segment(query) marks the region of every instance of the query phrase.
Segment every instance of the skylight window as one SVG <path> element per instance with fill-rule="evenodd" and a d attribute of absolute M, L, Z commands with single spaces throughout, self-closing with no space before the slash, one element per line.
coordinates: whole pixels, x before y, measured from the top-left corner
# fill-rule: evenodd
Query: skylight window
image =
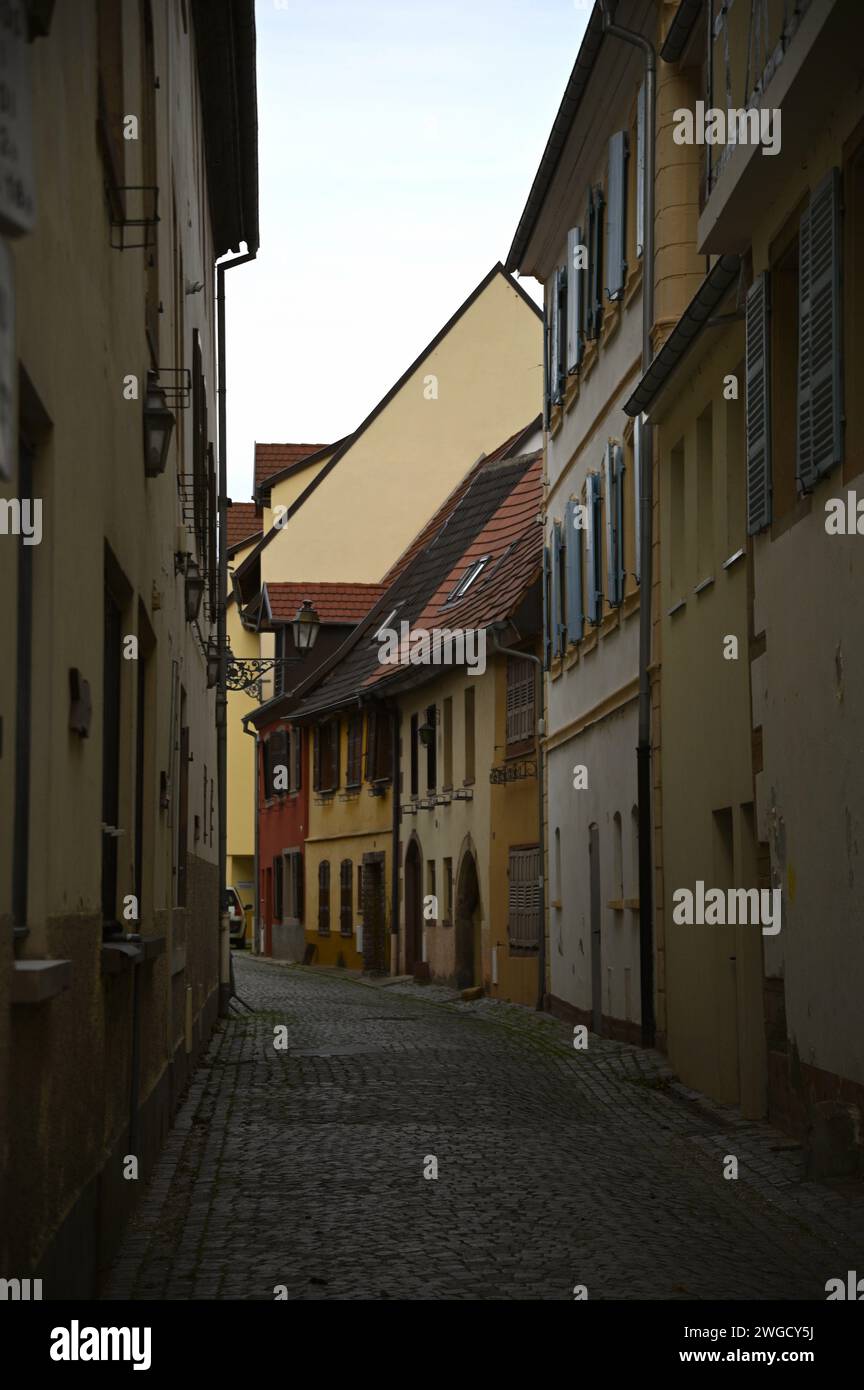
<path fill-rule="evenodd" d="M 478 559 L 471 564 L 448 597 L 446 603 L 454 602 L 464 596 L 488 563 L 490 557 L 486 555 Z"/>

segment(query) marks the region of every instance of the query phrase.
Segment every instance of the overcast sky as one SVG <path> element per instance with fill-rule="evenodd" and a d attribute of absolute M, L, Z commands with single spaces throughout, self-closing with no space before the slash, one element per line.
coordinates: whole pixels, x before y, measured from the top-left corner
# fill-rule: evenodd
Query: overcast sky
<path fill-rule="evenodd" d="M 257 0 L 260 215 L 261 243 L 258 260 L 227 275 L 229 493 L 236 502 L 251 497 L 253 442 L 329 442 L 354 429 L 498 259 L 505 259 L 591 10 L 588 0 Z"/>

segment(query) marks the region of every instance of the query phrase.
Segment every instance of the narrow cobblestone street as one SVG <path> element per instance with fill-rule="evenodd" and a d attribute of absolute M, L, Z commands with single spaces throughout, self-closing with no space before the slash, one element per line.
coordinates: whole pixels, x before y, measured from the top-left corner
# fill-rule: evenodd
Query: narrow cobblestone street
<path fill-rule="evenodd" d="M 466 1005 L 446 988 L 377 983 L 299 967 L 280 967 L 241 957 L 235 960 L 238 993 L 256 1012 L 221 1024 L 187 1097 L 104 1290 L 103 1297 L 273 1299 L 275 1286 L 285 1285 L 289 1299 L 572 1299 L 575 1284 L 584 1284 L 590 1299 L 825 1299 L 825 1280 L 864 1266 L 864 1215 L 860 1193 L 803 1181 L 801 1150 L 767 1125 L 746 1123 L 674 1083 L 662 1056 L 591 1037 L 588 1051 L 573 1050 L 571 1030 L 552 1018 L 485 1000 Z M 739 1179 L 723 1179 L 725 1155 L 739 1158 Z M 287 1050 L 274 1049 L 274 1027 L 288 1026 Z M 424 1179 L 424 1160 L 437 1157 L 438 1179 Z"/>

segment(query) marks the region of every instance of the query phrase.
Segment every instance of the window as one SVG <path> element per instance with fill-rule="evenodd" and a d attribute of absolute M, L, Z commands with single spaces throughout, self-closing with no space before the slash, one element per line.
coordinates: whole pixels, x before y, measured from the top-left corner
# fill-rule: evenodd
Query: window
<path fill-rule="evenodd" d="M 619 812 L 615 812 L 613 816 L 613 892 L 616 900 L 624 900 L 623 842 L 623 831 L 622 818 Z"/>
<path fill-rule="evenodd" d="M 340 866 L 340 935 L 351 937 L 353 930 L 353 905 L 352 900 L 353 878 L 353 865 L 351 859 L 344 859 Z"/>
<path fill-rule="evenodd" d="M 712 411 L 710 406 L 698 417 L 696 436 L 697 488 L 697 583 L 714 574 L 713 525 L 713 460 Z"/>
<path fill-rule="evenodd" d="M 123 129 L 124 102 L 123 77 L 122 6 L 115 0 L 97 0 L 97 124 L 99 142 L 113 214 L 118 217 L 123 211 L 116 191 L 125 181 L 125 169 Z"/>
<path fill-rule="evenodd" d="M 490 556 L 483 556 L 470 564 L 465 573 L 448 596 L 446 603 L 450 603 L 462 597 L 468 590 L 480 574 L 489 561 Z"/>
<path fill-rule="evenodd" d="M 508 918 L 508 939 L 511 950 L 522 951 L 537 951 L 539 944 L 540 921 L 539 904 L 539 888 L 540 866 L 539 846 L 511 847 L 509 853 L 508 882 L 509 911 Z"/>
<path fill-rule="evenodd" d="M 562 654 L 565 628 L 564 619 L 564 600 L 562 584 L 565 558 L 565 543 L 562 537 L 562 529 L 560 521 L 553 521 L 549 564 L 550 568 L 549 613 L 551 655 L 554 659 Z"/>
<path fill-rule="evenodd" d="M 609 143 L 608 158 L 607 258 L 606 291 L 608 298 L 612 301 L 620 299 L 623 294 L 627 273 L 627 202 L 626 198 L 629 139 L 626 131 L 619 131 L 612 136 Z"/>
<path fill-rule="evenodd" d="M 443 862 L 444 872 L 444 909 L 443 920 L 448 923 L 452 923 L 453 919 L 453 862 L 451 857 L 446 857 Z"/>
<path fill-rule="evenodd" d="M 443 785 L 445 789 L 451 789 L 453 785 L 453 704 L 452 697 L 446 697 L 443 702 Z"/>
<path fill-rule="evenodd" d="M 419 715 L 416 713 L 411 716 L 410 727 L 410 788 L 411 796 L 416 798 L 419 793 Z"/>
<path fill-rule="evenodd" d="M 465 688 L 464 697 L 464 749 L 465 765 L 464 780 L 465 784 L 473 783 L 475 779 L 475 690 L 473 686 Z"/>
<path fill-rule="evenodd" d="M 294 926 L 303 922 L 303 877 L 304 871 L 302 851 L 297 848 L 283 852 L 283 867 L 284 883 L 283 920 Z"/>
<path fill-rule="evenodd" d="M 289 732 L 284 729 L 279 729 L 271 733 L 268 742 L 268 762 L 270 778 L 267 788 L 267 799 L 286 795 L 289 789 Z"/>
<path fill-rule="evenodd" d="M 363 716 L 359 711 L 350 716 L 348 727 L 347 765 L 346 772 L 346 786 L 352 788 L 360 786 L 362 781 Z"/>
<path fill-rule="evenodd" d="M 435 791 L 437 787 L 437 707 L 433 705 L 428 707 L 425 712 L 425 728 L 430 731 L 427 735 L 426 748 L 426 786 L 429 791 Z"/>
<path fill-rule="evenodd" d="M 583 529 L 576 524 L 579 519 L 576 500 L 570 499 L 565 506 L 564 531 L 565 541 L 565 575 L 564 580 L 566 627 L 566 641 L 576 644 L 584 636 L 584 612 L 582 574 Z"/>
<path fill-rule="evenodd" d="M 631 826 L 631 898 L 638 902 L 640 895 L 639 850 L 639 813 L 637 805 L 632 805 L 630 818 Z"/>
<path fill-rule="evenodd" d="M 604 196 L 602 187 L 598 186 L 589 191 L 588 206 L 588 268 L 585 301 L 585 339 L 599 338 L 603 323 L 603 224 Z"/>
<path fill-rule="evenodd" d="M 673 601 L 682 598 L 686 581 L 685 572 L 686 543 L 685 524 L 685 465 L 684 444 L 682 439 L 671 451 L 670 460 L 670 532 L 668 549 L 670 570 L 670 581 L 671 597 Z"/>
<path fill-rule="evenodd" d="M 392 779 L 392 761 L 393 718 L 391 713 L 376 706 L 371 706 L 368 713 L 366 763 L 366 780 L 373 783 Z"/>
<path fill-rule="evenodd" d="M 526 659 L 508 657 L 506 672 L 506 741 L 508 746 L 523 744 L 528 741 L 533 741 L 535 729 L 535 675 L 533 663 Z"/>
<path fill-rule="evenodd" d="M 560 828 L 556 826 L 554 834 L 554 865 L 555 877 L 553 889 L 553 905 L 560 909 L 562 905 L 562 871 L 561 848 L 561 835 Z"/>
<path fill-rule="evenodd" d="M 273 872 L 274 920 L 281 923 L 283 919 L 284 899 L 283 855 L 274 856 L 272 863 Z"/>
<path fill-rule="evenodd" d="M 340 775 L 339 762 L 341 724 L 339 719 L 335 718 L 315 727 L 313 733 L 313 789 L 323 794 L 333 792 L 338 788 Z"/>
<path fill-rule="evenodd" d="M 362 863 L 358 863 L 357 868 L 357 908 L 358 914 L 362 916 L 363 910 L 363 867 Z"/>
<path fill-rule="evenodd" d="M 584 249 L 582 226 L 576 226 L 568 231 L 567 282 L 567 319 L 566 370 L 569 375 L 577 370 L 581 362 L 583 347 L 583 304 L 585 292 L 585 279 L 586 273 L 581 253 Z"/>
<path fill-rule="evenodd" d="M 321 860 L 318 867 L 318 934 L 323 935 L 329 935 L 330 931 L 330 865 L 328 860 Z"/>

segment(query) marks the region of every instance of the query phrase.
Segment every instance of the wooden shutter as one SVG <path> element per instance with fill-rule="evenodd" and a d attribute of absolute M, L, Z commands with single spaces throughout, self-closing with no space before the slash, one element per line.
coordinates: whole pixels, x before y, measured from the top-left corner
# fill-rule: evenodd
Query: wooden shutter
<path fill-rule="evenodd" d="M 576 226 L 568 231 L 567 270 L 567 307 L 566 316 L 567 334 L 566 357 L 566 371 L 569 375 L 578 369 L 582 356 L 582 303 L 584 291 L 585 270 L 578 266 L 578 253 L 582 247 L 582 227 Z"/>
<path fill-rule="evenodd" d="M 623 592 L 622 526 L 623 458 L 621 447 L 607 442 L 604 460 L 604 480 L 606 503 L 607 571 L 607 591 L 609 604 L 616 607 L 621 603 Z"/>
<path fill-rule="evenodd" d="M 616 523 L 616 540 L 617 544 L 616 563 L 616 601 L 619 605 L 623 601 L 625 584 L 624 545 L 624 487 L 625 465 L 623 448 L 616 444 L 613 448 L 613 475 L 615 483 Z"/>
<path fill-rule="evenodd" d="M 748 534 L 754 534 L 768 525 L 771 519 L 770 379 L 769 326 L 769 272 L 763 272 L 753 283 L 748 291 L 746 305 L 746 422 Z"/>
<path fill-rule="evenodd" d="M 508 938 L 510 947 L 525 949 L 537 949 L 539 945 L 540 922 L 539 905 L 539 885 L 540 869 L 539 846 L 510 848 L 508 871 Z"/>
<path fill-rule="evenodd" d="M 594 192 L 589 187 L 587 206 L 586 229 L 587 266 L 583 273 L 582 312 L 582 321 L 583 337 L 586 341 L 595 338 L 593 307 L 593 284 L 595 245 L 595 222 L 596 218 Z"/>
<path fill-rule="evenodd" d="M 646 117 L 645 86 L 644 81 L 640 86 L 637 98 L 637 166 L 636 189 L 636 258 L 642 258 L 644 247 L 645 176 L 645 133 Z"/>
<path fill-rule="evenodd" d="M 551 324 L 551 316 L 548 304 L 548 290 L 544 296 L 543 315 L 543 371 L 544 393 L 543 418 L 544 428 L 548 430 L 551 412 L 551 350 L 550 346 Z"/>
<path fill-rule="evenodd" d="M 269 739 L 264 739 L 261 745 L 261 794 L 264 801 L 269 800 L 271 795 L 271 780 L 269 746 Z"/>
<path fill-rule="evenodd" d="M 592 324 L 592 337 L 599 337 L 602 328 L 603 316 L 603 224 L 604 197 L 602 188 L 598 186 L 594 189 L 593 208 L 593 238 L 590 256 L 591 301 L 589 310 Z"/>
<path fill-rule="evenodd" d="M 559 376 L 558 387 L 559 395 L 563 400 L 566 384 L 568 340 L 568 325 L 567 321 L 568 305 L 567 287 L 569 282 L 569 274 L 566 266 L 559 269 L 558 278 L 558 366 Z"/>
<path fill-rule="evenodd" d="M 362 731 L 363 725 L 362 714 L 356 713 L 349 717 L 346 780 L 346 787 L 356 787 L 361 783 L 362 764 Z"/>
<path fill-rule="evenodd" d="M 270 763 L 271 771 L 271 779 L 270 796 L 286 795 L 290 779 L 290 769 L 288 759 L 288 735 L 286 730 L 280 728 L 271 735 Z M 276 786 L 278 775 L 280 786 Z"/>
<path fill-rule="evenodd" d="M 561 654 L 563 646 L 564 627 L 562 620 L 561 567 L 562 535 L 560 522 L 556 521 L 553 524 L 551 553 L 550 557 L 551 577 L 550 593 L 551 597 L 551 634 L 553 659 Z"/>
<path fill-rule="evenodd" d="M 507 679 L 506 700 L 506 740 L 508 744 L 521 743 L 534 739 L 534 725 L 535 683 L 534 664 L 526 659 L 508 657 L 506 672 Z"/>
<path fill-rule="evenodd" d="M 330 721 L 327 726 L 328 748 L 328 774 L 326 790 L 336 790 L 340 784 L 340 749 L 341 721 L 337 718 Z"/>
<path fill-rule="evenodd" d="M 367 718 L 366 765 L 366 780 L 371 782 L 375 780 L 376 772 L 375 772 L 377 752 L 378 722 L 376 708 L 372 706 L 368 711 Z"/>
<path fill-rule="evenodd" d="M 329 934 L 330 928 L 330 866 L 329 861 L 323 860 L 319 862 L 318 873 L 318 932 L 323 935 Z"/>
<path fill-rule="evenodd" d="M 619 299 L 623 293 L 627 273 L 626 250 L 626 189 L 629 143 L 626 131 L 619 131 L 612 136 L 609 143 L 608 162 L 608 187 L 606 291 L 608 298 L 613 301 Z"/>
<path fill-rule="evenodd" d="M 599 475 L 591 473 L 586 480 L 586 497 L 590 540 L 588 550 L 588 612 L 589 622 L 594 625 L 599 624 L 602 616 L 602 565 L 600 525 Z"/>
<path fill-rule="evenodd" d="M 561 399 L 561 370 L 560 347 L 561 343 L 560 322 L 560 269 L 556 269 L 552 279 L 551 321 L 550 338 L 551 355 L 550 384 L 551 401 L 553 405 L 559 403 Z"/>
<path fill-rule="evenodd" d="M 274 913 L 274 920 L 280 923 L 283 919 L 284 899 L 283 866 L 283 858 L 281 854 L 273 857 Z"/>
<path fill-rule="evenodd" d="M 209 583 L 209 601 L 211 620 L 216 617 L 218 595 L 218 575 L 217 544 L 219 523 L 216 478 L 216 467 L 212 443 L 208 448 L 208 558 L 207 562 Z"/>
<path fill-rule="evenodd" d="M 302 788 L 302 763 L 303 741 L 303 731 L 301 727 L 295 726 L 292 730 L 291 738 L 292 746 L 292 791 L 299 792 Z"/>
<path fill-rule="evenodd" d="M 351 937 L 353 929 L 353 913 L 352 900 L 353 878 L 353 865 L 351 859 L 343 859 L 340 866 L 340 934 Z"/>
<path fill-rule="evenodd" d="M 582 584 L 582 530 L 576 528 L 577 510 L 578 503 L 573 500 L 567 502 L 565 510 L 566 556 L 566 597 L 567 639 L 571 642 L 578 642 L 584 636 L 584 610 Z"/>
<path fill-rule="evenodd" d="M 316 792 L 321 790 L 321 728 L 318 724 L 313 727 L 313 788 Z"/>
<path fill-rule="evenodd" d="M 799 310 L 798 441 L 797 474 L 802 491 L 811 491 L 817 480 L 838 465 L 842 458 L 840 304 L 840 173 L 834 167 L 815 190 L 799 224 Z"/>
<path fill-rule="evenodd" d="M 543 553 L 542 594 L 543 616 L 544 656 L 544 670 L 548 671 L 551 663 L 552 639 L 551 635 L 552 629 L 550 583 L 551 568 L 549 546 L 544 544 Z"/>

